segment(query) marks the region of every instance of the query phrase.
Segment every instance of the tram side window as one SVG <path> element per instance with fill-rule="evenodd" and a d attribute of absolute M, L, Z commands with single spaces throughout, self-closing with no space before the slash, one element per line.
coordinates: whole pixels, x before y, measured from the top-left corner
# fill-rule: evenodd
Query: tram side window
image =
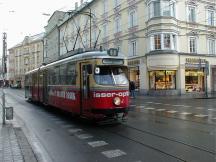
<path fill-rule="evenodd" d="M 66 83 L 66 72 L 65 74 L 66 69 L 66 65 L 61 65 L 60 68 L 60 74 L 59 78 L 60 82 L 61 85 L 65 85 Z"/>
<path fill-rule="evenodd" d="M 52 79 L 53 83 L 53 85 L 58 85 L 59 83 L 60 76 L 59 78 L 60 74 L 59 76 L 59 65 L 58 67 L 54 67 L 53 75 Z"/>
<path fill-rule="evenodd" d="M 33 76 L 33 86 L 36 86 L 38 81 L 37 73 L 34 73 Z"/>
<path fill-rule="evenodd" d="M 48 72 L 48 83 L 49 85 L 53 85 L 53 80 L 54 70 L 53 69 L 49 69 Z"/>
<path fill-rule="evenodd" d="M 72 85 L 70 84 L 75 85 L 76 83 L 76 71 L 75 67 L 76 69 L 75 64 L 73 64 L 69 63 L 68 65 L 67 63 L 66 76 L 66 84 L 68 85 Z"/>

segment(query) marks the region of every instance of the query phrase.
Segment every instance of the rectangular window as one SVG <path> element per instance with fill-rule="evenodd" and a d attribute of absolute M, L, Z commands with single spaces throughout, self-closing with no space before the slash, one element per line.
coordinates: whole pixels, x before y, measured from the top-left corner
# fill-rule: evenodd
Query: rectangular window
<path fill-rule="evenodd" d="M 61 85 L 65 85 L 66 83 L 66 72 L 65 74 L 66 69 L 66 65 L 61 65 L 60 68 L 60 78 L 59 76 L 60 83 Z"/>
<path fill-rule="evenodd" d="M 176 35 L 172 35 L 173 42 L 172 40 L 173 44 L 173 49 L 176 50 L 177 50 L 177 41 L 176 43 L 177 39 L 176 41 Z"/>
<path fill-rule="evenodd" d="M 163 90 L 172 89 L 176 89 L 176 71 L 168 70 L 170 71 L 166 70 L 168 71 L 150 71 L 149 73 L 150 89 L 157 90 Z"/>
<path fill-rule="evenodd" d="M 153 16 L 156 17 L 160 16 L 160 1 L 154 1 L 153 4 L 153 9 L 154 13 Z"/>
<path fill-rule="evenodd" d="M 164 48 L 166 49 L 170 49 L 171 48 L 170 35 L 171 34 L 164 34 Z"/>
<path fill-rule="evenodd" d="M 208 13 L 208 19 L 207 22 L 208 20 L 208 25 L 214 26 L 214 11 L 209 10 Z"/>
<path fill-rule="evenodd" d="M 163 3 L 162 11 L 162 15 L 165 16 L 171 16 L 171 10 L 170 1 L 163 1 L 162 5 Z"/>
<path fill-rule="evenodd" d="M 200 92 L 204 91 L 204 69 L 199 70 L 195 69 L 186 69 L 185 72 L 185 91 L 188 92 Z"/>
<path fill-rule="evenodd" d="M 136 25 L 135 22 L 136 21 L 135 18 L 135 10 L 134 10 L 130 12 L 129 15 L 129 27 L 134 27 Z"/>
<path fill-rule="evenodd" d="M 121 31 L 120 22 L 120 18 L 118 16 L 115 20 L 115 33 L 117 33 Z"/>
<path fill-rule="evenodd" d="M 188 10 L 189 14 L 189 19 L 188 17 L 189 21 L 190 22 L 196 22 L 196 14 L 195 16 L 196 12 L 196 8 L 191 6 L 189 6 L 189 12 Z"/>
<path fill-rule="evenodd" d="M 60 68 L 61 67 L 58 66 L 54 67 L 54 69 L 53 74 L 54 72 L 52 79 L 53 77 L 53 84 L 55 85 L 59 85 L 60 81 L 59 83 L 60 77 Z"/>
<path fill-rule="evenodd" d="M 161 49 L 161 36 L 159 33 L 158 35 L 154 35 L 154 48 L 155 50 L 160 49 Z"/>
<path fill-rule="evenodd" d="M 137 45 L 136 40 L 134 40 L 130 42 L 130 47 L 129 45 L 130 49 L 129 52 L 130 50 L 129 56 L 136 56 L 137 50 Z"/>
<path fill-rule="evenodd" d="M 215 40 L 211 39 L 209 39 L 208 42 L 208 46 L 209 54 L 214 54 L 215 56 Z"/>
<path fill-rule="evenodd" d="M 75 85 L 76 83 L 76 69 L 74 68 L 76 68 L 75 64 L 69 63 L 68 65 L 67 63 L 66 72 L 66 84 L 69 85 Z"/>
<path fill-rule="evenodd" d="M 190 37 L 189 43 L 190 49 L 190 53 L 196 53 L 197 51 L 196 47 L 197 48 L 196 42 L 196 38 L 194 37 Z"/>

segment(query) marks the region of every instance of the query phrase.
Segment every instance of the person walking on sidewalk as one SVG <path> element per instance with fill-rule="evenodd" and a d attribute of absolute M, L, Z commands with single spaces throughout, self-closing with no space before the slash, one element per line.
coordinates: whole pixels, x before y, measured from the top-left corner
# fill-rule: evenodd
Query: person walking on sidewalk
<path fill-rule="evenodd" d="M 130 96 L 133 98 L 135 98 L 135 89 L 136 87 L 134 81 L 130 81 L 129 86 Z"/>

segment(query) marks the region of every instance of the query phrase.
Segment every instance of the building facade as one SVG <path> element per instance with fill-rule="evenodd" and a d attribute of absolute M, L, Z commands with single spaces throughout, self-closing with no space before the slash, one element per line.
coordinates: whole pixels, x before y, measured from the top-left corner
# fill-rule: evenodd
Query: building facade
<path fill-rule="evenodd" d="M 208 92 L 216 92 L 216 61 L 215 42 L 216 36 L 215 9 L 216 5 L 214 0 L 183 0 L 179 1 L 175 0 L 94 0 L 88 3 L 82 3 L 76 10 L 66 13 L 62 22 L 58 23 L 59 35 L 59 56 L 63 56 L 77 49 L 83 48 L 87 50 L 94 47 L 106 49 L 111 48 L 117 48 L 128 58 L 129 72 L 129 79 L 135 81 L 140 94 L 161 95 L 198 94 Z M 52 54 L 48 57 L 52 58 Z"/>
<path fill-rule="evenodd" d="M 43 61 L 43 39 L 44 33 L 42 33 L 37 35 L 31 36 L 26 36 L 22 42 L 13 47 L 9 49 L 9 57 L 8 55 L 9 61 L 9 69 L 8 73 L 9 77 L 9 83 L 12 85 L 17 84 L 21 84 L 22 87 L 24 87 L 24 77 L 25 73 L 41 66 Z"/>

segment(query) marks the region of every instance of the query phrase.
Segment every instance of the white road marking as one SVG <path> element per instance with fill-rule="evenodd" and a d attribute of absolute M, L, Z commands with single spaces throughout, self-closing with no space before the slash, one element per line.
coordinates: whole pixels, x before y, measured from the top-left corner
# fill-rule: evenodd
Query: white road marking
<path fill-rule="evenodd" d="M 155 104 L 163 104 L 161 103 L 152 103 Z"/>
<path fill-rule="evenodd" d="M 202 114 L 198 114 L 193 116 L 201 118 L 208 117 L 208 115 L 206 115 Z"/>
<path fill-rule="evenodd" d="M 167 109 L 156 109 L 156 111 L 165 111 Z"/>
<path fill-rule="evenodd" d="M 92 142 L 88 142 L 89 145 L 93 147 L 99 147 L 104 146 L 109 144 L 104 141 L 94 141 Z"/>
<path fill-rule="evenodd" d="M 163 104 L 169 106 L 172 104 Z"/>
<path fill-rule="evenodd" d="M 71 133 L 76 133 L 82 131 L 82 129 L 69 129 L 68 132 Z"/>
<path fill-rule="evenodd" d="M 144 108 L 146 106 L 141 105 L 139 106 L 136 107 L 138 108 Z"/>
<path fill-rule="evenodd" d="M 191 115 L 193 113 L 185 112 L 183 112 L 179 114 L 183 115 Z"/>
<path fill-rule="evenodd" d="M 212 119 L 212 120 L 216 120 L 216 117 L 215 117 L 213 118 Z"/>
<path fill-rule="evenodd" d="M 108 158 L 112 158 L 121 156 L 126 155 L 126 153 L 118 149 L 114 150 L 103 151 L 102 154 Z"/>
<path fill-rule="evenodd" d="M 171 106 L 180 107 L 184 107 L 184 105 L 173 105 Z"/>
<path fill-rule="evenodd" d="M 132 107 L 136 107 L 136 105 L 129 105 Z"/>
<path fill-rule="evenodd" d="M 145 102 L 148 103 L 154 103 L 152 102 Z"/>
<path fill-rule="evenodd" d="M 146 107 L 148 108 L 144 108 L 144 110 L 154 110 L 156 108 Z"/>
<path fill-rule="evenodd" d="M 173 114 L 178 112 L 179 111 L 171 110 L 166 112 L 169 113 Z"/>
<path fill-rule="evenodd" d="M 184 105 L 183 107 L 190 108 L 188 107 L 193 107 L 191 106 Z"/>
<path fill-rule="evenodd" d="M 208 111 L 216 111 L 216 109 L 208 109 Z"/>
<path fill-rule="evenodd" d="M 202 107 L 196 107 L 196 109 L 205 109 Z"/>
<path fill-rule="evenodd" d="M 93 138 L 93 136 L 89 134 L 81 134 L 79 135 L 75 135 L 80 139 L 86 139 Z"/>

